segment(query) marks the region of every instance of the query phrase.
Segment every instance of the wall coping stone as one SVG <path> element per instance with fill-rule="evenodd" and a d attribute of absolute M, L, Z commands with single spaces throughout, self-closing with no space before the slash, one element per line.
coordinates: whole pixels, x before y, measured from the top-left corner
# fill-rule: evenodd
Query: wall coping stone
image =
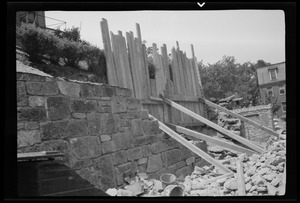
<path fill-rule="evenodd" d="M 265 105 L 253 106 L 245 108 L 239 109 L 234 109 L 233 112 L 236 113 L 241 113 L 251 111 L 253 111 L 267 109 L 267 110 L 272 108 L 272 106 L 270 103 L 269 105 Z"/>

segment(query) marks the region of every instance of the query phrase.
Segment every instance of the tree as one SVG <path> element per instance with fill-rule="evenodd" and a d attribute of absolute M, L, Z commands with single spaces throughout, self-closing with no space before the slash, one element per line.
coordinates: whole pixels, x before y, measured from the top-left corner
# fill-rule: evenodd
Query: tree
<path fill-rule="evenodd" d="M 202 62 L 202 61 L 197 64 L 199 69 L 202 82 L 203 90 L 206 98 L 213 98 L 220 99 L 236 94 L 243 98 L 240 105 L 243 106 L 248 106 L 250 103 L 255 106 L 259 104 L 260 97 L 256 69 L 271 64 L 259 59 L 255 64 L 250 62 L 246 62 L 242 64 L 236 63 L 234 56 L 224 56 L 221 60 L 214 64 L 208 64 L 206 67 Z"/>

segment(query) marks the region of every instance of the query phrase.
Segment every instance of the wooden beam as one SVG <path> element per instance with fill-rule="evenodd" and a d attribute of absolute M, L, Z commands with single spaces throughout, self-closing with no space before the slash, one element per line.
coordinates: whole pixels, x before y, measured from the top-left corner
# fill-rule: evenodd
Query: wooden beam
<path fill-rule="evenodd" d="M 180 126 L 176 126 L 174 125 L 177 132 L 186 134 L 195 138 L 199 139 L 218 145 L 227 149 L 232 150 L 243 153 L 245 153 L 248 155 L 256 154 L 258 153 L 254 151 L 237 145 L 215 138 L 209 136 L 192 130 Z"/>
<path fill-rule="evenodd" d="M 218 176 L 214 178 L 204 181 L 204 185 L 210 183 L 217 181 L 218 179 L 227 178 L 234 176 L 234 174 L 232 171 L 231 173 L 223 174 L 225 175 Z"/>
<path fill-rule="evenodd" d="M 193 117 L 203 123 L 228 136 L 256 151 L 260 153 L 264 152 L 264 149 L 256 145 L 250 141 L 244 138 L 234 134 L 227 130 L 214 123 L 195 113 L 191 111 L 172 101 L 168 99 L 165 99 L 164 101 L 173 107 Z"/>
<path fill-rule="evenodd" d="M 220 163 L 212 157 L 200 149 L 196 146 L 187 141 L 186 139 L 181 136 L 161 122 L 149 114 L 149 118 L 150 117 L 158 121 L 159 125 L 159 127 L 161 130 L 169 135 L 178 142 L 186 147 L 190 150 L 198 155 L 213 165 L 217 167 L 226 173 L 231 173 L 231 170 L 230 170 L 226 167 Z"/>
<path fill-rule="evenodd" d="M 237 169 L 237 173 L 238 185 L 238 192 L 239 196 L 244 196 L 246 195 L 245 184 L 243 169 L 243 166 L 241 161 L 241 157 L 239 156 L 237 159 L 236 165 Z"/>
<path fill-rule="evenodd" d="M 227 109 L 205 99 L 199 99 L 201 100 L 206 104 L 217 109 L 226 113 L 237 118 L 254 126 L 274 136 L 279 137 L 279 134 L 271 129 L 264 126 L 263 125 L 249 119 L 242 116 Z"/>

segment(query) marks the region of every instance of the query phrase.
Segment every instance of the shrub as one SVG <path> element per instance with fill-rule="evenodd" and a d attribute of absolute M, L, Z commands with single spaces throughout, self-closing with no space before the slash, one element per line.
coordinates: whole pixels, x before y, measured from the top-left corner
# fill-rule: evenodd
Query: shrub
<path fill-rule="evenodd" d="M 89 67 L 93 72 L 100 68 L 99 65 L 103 65 L 102 70 L 106 68 L 105 57 L 103 51 L 87 42 L 80 39 L 78 28 L 73 28 L 70 30 L 66 30 L 63 32 L 56 30 L 54 35 L 51 33 L 32 24 L 22 24 L 16 31 L 17 41 L 20 42 L 21 46 L 25 52 L 29 53 L 29 60 L 33 62 L 40 62 L 40 56 L 46 56 L 52 63 L 57 65 L 61 61 L 65 65 L 77 68 L 79 67 L 79 61 L 86 61 Z M 105 72 L 103 71 L 99 71 L 94 73 L 99 76 Z"/>

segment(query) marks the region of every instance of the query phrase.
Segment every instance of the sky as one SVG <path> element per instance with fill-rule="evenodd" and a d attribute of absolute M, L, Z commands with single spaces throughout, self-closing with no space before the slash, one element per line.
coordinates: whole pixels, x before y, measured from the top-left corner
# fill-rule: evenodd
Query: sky
<path fill-rule="evenodd" d="M 46 27 L 55 28 L 59 22 L 49 18 L 54 18 L 66 22 L 60 26 L 61 31 L 66 28 L 81 27 L 81 38 L 102 49 L 103 45 L 100 26 L 100 22 L 104 17 L 108 22 L 109 30 L 116 34 L 118 30 L 122 31 L 123 35 L 131 30 L 136 38 L 136 22 L 140 25 L 142 39 L 147 41 L 146 46 L 149 47 L 155 42 L 159 48 L 165 43 L 169 54 L 173 46 L 176 47 L 176 41 L 178 41 L 180 49 L 187 54 L 187 58 L 192 58 L 191 47 L 192 43 L 198 62 L 202 60 L 205 65 L 215 63 L 222 59 L 223 56 L 234 56 L 237 63 L 241 63 L 250 62 L 255 63 L 261 59 L 272 64 L 285 61 L 285 18 L 283 10 L 240 10 L 196 11 L 189 11 L 86 11 L 45 11 L 46 21 Z"/>

